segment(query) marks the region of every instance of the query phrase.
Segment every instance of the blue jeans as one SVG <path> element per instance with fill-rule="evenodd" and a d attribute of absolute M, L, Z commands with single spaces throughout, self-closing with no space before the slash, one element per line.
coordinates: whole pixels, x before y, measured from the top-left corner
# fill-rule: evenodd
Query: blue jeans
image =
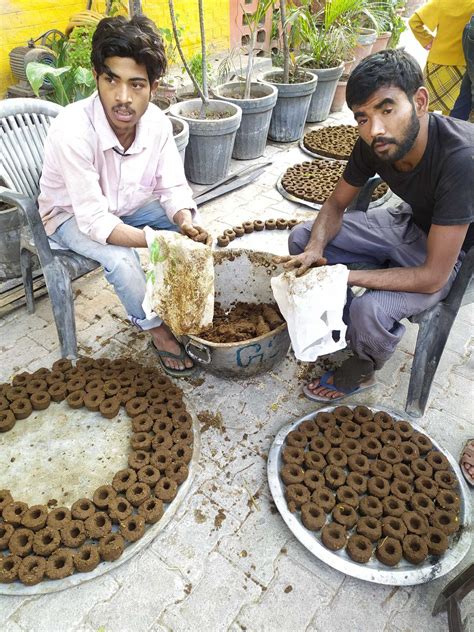
<path fill-rule="evenodd" d="M 104 245 L 91 239 L 79 230 L 75 217 L 72 217 L 61 225 L 50 238 L 63 247 L 67 248 L 96 261 L 102 265 L 107 280 L 113 286 L 131 321 L 143 330 L 148 330 L 161 325 L 162 321 L 157 315 L 147 320 L 142 305 L 145 294 L 146 284 L 145 275 L 140 263 L 138 252 L 132 248 L 108 244 Z M 139 228 L 146 226 L 160 230 L 180 231 L 178 227 L 169 220 L 164 210 L 156 200 L 135 211 L 133 215 L 125 216 L 121 218 L 125 224 Z"/>

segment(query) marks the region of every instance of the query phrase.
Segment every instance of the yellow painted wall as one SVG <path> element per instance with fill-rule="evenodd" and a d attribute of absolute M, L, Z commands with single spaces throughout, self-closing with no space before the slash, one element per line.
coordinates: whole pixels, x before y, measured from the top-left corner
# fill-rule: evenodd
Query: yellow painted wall
<path fill-rule="evenodd" d="M 87 0 L 1 0 L 0 5 L 0 97 L 4 96 L 8 86 L 15 82 L 10 70 L 8 53 L 13 47 L 26 45 L 29 38 L 35 39 L 49 29 L 55 28 L 64 31 L 71 15 L 85 9 Z M 205 0 L 204 4 L 207 41 L 214 51 L 228 49 L 230 40 L 229 21 L 229 3 L 237 0 Z M 198 50 L 200 45 L 198 12 L 197 8 L 198 4 L 197 0 L 175 0 L 175 11 L 179 18 L 179 24 L 184 28 L 183 41 L 184 49 L 187 56 Z M 142 0 L 143 12 L 160 27 L 169 27 L 170 23 L 167 0 Z M 103 9 L 103 2 L 99 4 L 98 10 Z"/>

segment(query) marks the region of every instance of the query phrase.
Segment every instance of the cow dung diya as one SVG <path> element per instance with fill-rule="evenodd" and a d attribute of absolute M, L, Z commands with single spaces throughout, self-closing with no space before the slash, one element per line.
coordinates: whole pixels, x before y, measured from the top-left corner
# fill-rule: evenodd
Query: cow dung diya
<path fill-rule="evenodd" d="M 83 357 L 73 366 L 70 360 L 62 359 L 55 362 L 51 369 L 41 368 L 31 374 L 25 372 L 14 376 L 12 382 L 0 384 L 0 432 L 8 432 L 18 422 L 27 418 L 33 411 L 44 410 L 53 402 L 65 401 L 72 410 L 84 407 L 112 420 L 123 406 L 132 422 L 128 467 L 117 472 L 111 480 L 97 489 L 91 498 L 79 498 L 69 507 L 57 507 L 50 510 L 47 505 L 28 505 L 12 497 L 9 490 L 0 490 L 0 583 L 20 582 L 31 587 L 45 579 L 62 579 L 76 572 L 91 572 L 102 561 L 113 561 L 119 558 L 128 544 L 141 538 L 149 526 L 159 521 L 165 512 L 165 505 L 176 497 L 179 486 L 186 480 L 193 450 L 192 418 L 186 410 L 181 391 L 168 378 L 153 367 L 144 367 L 128 359 L 95 359 Z"/>
<path fill-rule="evenodd" d="M 291 166 L 285 172 L 281 180 L 281 184 L 286 191 L 293 196 L 317 204 L 323 204 L 333 192 L 337 183 L 342 176 L 346 163 L 339 161 L 330 161 L 322 159 L 316 159 Z M 372 194 L 371 202 L 373 202 L 377 200 L 387 193 L 388 189 L 388 185 L 383 182 L 376 187 Z"/>
<path fill-rule="evenodd" d="M 353 561 L 366 565 L 374 555 L 380 563 L 388 567 L 395 567 L 403 559 L 414 565 L 420 565 L 429 555 L 442 556 L 450 545 L 450 537 L 459 530 L 461 500 L 459 482 L 446 457 L 434 447 L 429 437 L 415 430 L 408 421 L 394 420 L 388 412 L 374 411 L 364 406 L 338 406 L 332 412 L 322 411 L 302 422 L 288 434 L 282 449 L 282 466 L 279 473 L 284 486 L 288 511 L 299 513 L 302 524 L 317 537 L 326 548 L 332 551 L 344 549 Z"/>
<path fill-rule="evenodd" d="M 303 144 L 306 149 L 313 153 L 330 158 L 342 160 L 348 160 L 352 152 L 354 146 L 359 136 L 358 128 L 351 125 L 338 125 L 319 128 L 305 134 L 303 138 Z"/>
<path fill-rule="evenodd" d="M 299 219 L 272 218 L 265 220 L 261 220 L 259 219 L 246 221 L 239 225 L 225 230 L 217 239 L 217 245 L 220 247 L 225 247 L 232 241 L 245 235 L 255 232 L 259 232 L 265 230 L 290 230 L 300 223 Z"/>

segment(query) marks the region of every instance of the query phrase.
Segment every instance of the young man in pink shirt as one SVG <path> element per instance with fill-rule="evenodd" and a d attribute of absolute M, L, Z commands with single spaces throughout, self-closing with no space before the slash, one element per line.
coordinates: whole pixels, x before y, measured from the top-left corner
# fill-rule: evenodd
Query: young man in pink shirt
<path fill-rule="evenodd" d="M 156 229 L 179 231 L 194 240 L 207 241 L 208 235 L 195 224 L 196 208 L 173 137 L 171 121 L 150 100 L 160 78 L 166 72 L 166 60 L 162 41 L 152 21 L 141 15 L 129 20 L 121 16 L 101 20 L 93 36 L 92 59 L 98 90 L 91 97 L 67 106 L 52 123 L 45 145 L 44 166 L 40 184 L 39 209 L 47 234 L 56 243 L 97 261 L 103 266 L 106 278 L 113 286 L 132 322 L 152 336 L 154 346 L 166 371 L 176 376 L 188 375 L 194 365 L 168 327 L 158 316 L 147 319 L 142 307 L 145 290 L 145 277 L 135 248 L 147 248 L 143 226 L 150 226 Z"/>

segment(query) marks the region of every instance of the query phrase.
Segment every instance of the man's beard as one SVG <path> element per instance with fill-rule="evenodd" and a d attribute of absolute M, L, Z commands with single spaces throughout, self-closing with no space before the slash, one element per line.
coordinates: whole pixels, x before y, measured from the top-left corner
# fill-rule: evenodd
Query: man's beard
<path fill-rule="evenodd" d="M 415 108 L 412 106 L 412 114 L 406 128 L 400 141 L 398 141 L 394 138 L 379 137 L 374 139 L 371 145 L 372 151 L 377 158 L 382 161 L 393 164 L 403 158 L 412 148 L 418 135 L 420 128 L 420 124 L 415 112 Z M 376 153 L 374 147 L 375 144 L 381 141 L 394 144 L 397 148 L 394 154 L 389 156 L 382 156 Z"/>

